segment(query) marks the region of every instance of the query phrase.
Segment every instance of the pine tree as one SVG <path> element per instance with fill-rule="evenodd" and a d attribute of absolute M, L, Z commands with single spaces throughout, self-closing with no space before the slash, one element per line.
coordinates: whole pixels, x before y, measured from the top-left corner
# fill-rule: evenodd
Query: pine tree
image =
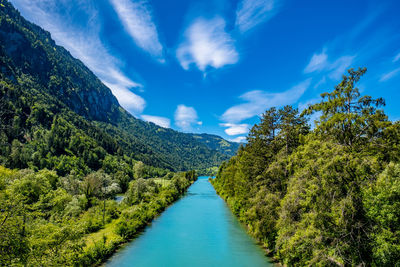
<path fill-rule="evenodd" d="M 310 106 L 305 110 L 304 114 L 311 114 L 315 112 L 323 112 L 317 125 L 317 131 L 321 134 L 334 138 L 339 144 L 354 147 L 360 144 L 366 143 L 379 134 L 387 120 L 387 116 L 383 112 L 377 108 L 385 105 L 384 99 L 380 98 L 374 99 L 370 96 L 361 96 L 356 84 L 366 72 L 366 68 L 359 68 L 358 70 L 348 69 L 348 76 L 344 75 L 342 81 L 336 86 L 334 91 L 330 93 L 325 93 L 321 94 L 322 100 L 321 102 Z"/>

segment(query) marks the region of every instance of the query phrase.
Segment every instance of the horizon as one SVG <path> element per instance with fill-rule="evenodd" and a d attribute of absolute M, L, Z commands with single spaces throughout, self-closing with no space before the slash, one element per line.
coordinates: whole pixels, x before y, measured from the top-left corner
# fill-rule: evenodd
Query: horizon
<path fill-rule="evenodd" d="M 397 15 L 400 10 L 400 4 L 396 2 L 363 1 L 324 3 L 312 1 L 306 4 L 293 1 L 253 0 L 229 1 L 225 0 L 204 2 L 196 1 L 150 1 L 108 0 L 84 2 L 59 0 L 53 2 L 39 0 L 34 7 L 28 0 L 10 0 L 24 17 L 50 32 L 57 44 L 64 47 L 96 74 L 104 84 L 109 87 L 122 106 L 137 118 L 155 123 L 161 126 L 185 132 L 215 134 L 231 141 L 243 141 L 252 125 L 258 122 L 258 116 L 268 108 L 274 106 L 292 105 L 302 110 L 309 104 L 317 102 L 321 93 L 332 90 L 348 68 L 367 67 L 368 71 L 359 84 L 360 92 L 375 97 L 383 97 L 386 101 L 385 111 L 391 120 L 398 120 L 400 116 L 396 101 L 400 94 L 396 87 L 400 78 L 400 36 L 396 31 L 400 25 Z"/>

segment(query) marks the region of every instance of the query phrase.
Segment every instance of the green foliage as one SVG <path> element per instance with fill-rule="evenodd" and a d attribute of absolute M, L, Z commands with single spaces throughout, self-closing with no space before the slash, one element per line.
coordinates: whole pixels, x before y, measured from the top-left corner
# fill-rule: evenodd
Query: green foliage
<path fill-rule="evenodd" d="M 373 157 L 361 157 L 353 153 L 346 152 L 345 147 L 329 142 L 322 142 L 311 136 L 305 145 L 300 147 L 290 158 L 292 174 L 289 181 L 286 195 L 281 202 L 281 209 L 277 226 L 278 234 L 276 248 L 286 264 L 292 265 L 296 264 L 303 265 L 313 264 L 318 262 L 327 264 L 331 261 L 340 262 L 347 265 L 356 265 L 361 262 L 370 262 L 368 250 L 368 238 L 367 233 L 369 225 L 362 206 L 362 199 L 361 186 L 369 177 L 373 177 L 375 173 L 379 172 L 379 165 Z"/>
<path fill-rule="evenodd" d="M 118 181 L 103 171 L 93 172 L 81 178 L 72 174 L 65 177 L 60 177 L 53 171 L 45 170 L 35 171 L 28 169 L 16 171 L 0 166 L 0 266 L 11 266 L 18 265 L 37 266 L 89 266 L 99 264 L 105 260 L 117 249 L 120 244 L 129 240 L 138 234 L 149 222 L 169 205 L 183 194 L 195 178 L 193 171 L 185 173 L 175 173 L 165 187 L 163 183 L 159 177 L 157 183 L 152 179 L 140 179 L 131 181 L 122 203 L 117 203 L 114 199 L 115 193 L 119 191 Z M 103 233 L 103 239 L 89 242 L 89 236 Z"/>
<path fill-rule="evenodd" d="M 286 107 L 279 110 L 271 108 L 262 115 L 261 122 L 251 129 L 246 146 L 240 148 L 237 155 L 221 165 L 216 179 L 212 181 L 217 191 L 227 202 L 233 211 L 253 236 L 263 243 L 278 261 L 288 266 L 357 266 L 362 265 L 385 266 L 394 266 L 400 262 L 399 224 L 400 209 L 399 180 L 400 173 L 399 160 L 399 123 L 393 123 L 387 120 L 387 116 L 378 107 L 384 104 L 383 99 L 373 99 L 368 96 L 361 96 L 356 85 L 366 69 L 350 70 L 332 93 L 324 93 L 322 102 L 311 106 L 300 116 L 294 108 Z M 305 115 L 321 111 L 321 117 L 313 131 L 309 131 Z"/>
<path fill-rule="evenodd" d="M 316 130 L 328 137 L 336 139 L 340 144 L 350 146 L 357 147 L 363 145 L 369 141 L 373 141 L 373 137 L 377 135 L 387 124 L 387 116 L 380 110 L 375 109 L 386 104 L 382 98 L 373 99 L 369 96 L 365 96 L 361 97 L 359 90 L 355 84 L 360 80 L 361 76 L 365 74 L 367 68 L 361 68 L 356 71 L 352 69 L 348 70 L 348 75 L 343 77 L 343 80 L 336 86 L 334 91 L 330 93 L 323 93 L 321 96 L 323 101 L 308 108 L 305 113 L 309 114 L 320 111 L 322 114 Z"/>
<path fill-rule="evenodd" d="M 109 175 L 120 171 L 131 180 L 135 176 L 131 166 L 136 162 L 143 162 L 144 166 L 139 174 L 141 178 L 147 178 L 166 175 L 166 170 L 175 171 L 183 171 L 193 169 L 202 170 L 217 166 L 236 152 L 238 144 L 229 142 L 217 136 L 204 134 L 198 135 L 181 133 L 146 122 L 137 119 L 121 108 L 109 89 L 86 67 L 78 60 L 74 58 L 63 48 L 56 45 L 48 32 L 22 18 L 8 1 L 2 1 L 4 7 L 0 8 L 0 94 L 0 163 L 11 168 L 24 168 L 56 170 L 58 175 L 64 176 L 73 171 L 81 176 L 103 168 Z M 127 190 L 127 180 L 123 178 L 120 185 L 123 190 Z"/>
<path fill-rule="evenodd" d="M 238 144 L 228 142 L 217 136 L 184 134 L 137 119 L 121 108 L 109 89 L 85 66 L 62 47 L 56 45 L 49 33 L 22 18 L 18 11 L 7 0 L 0 0 L 0 205 L 0 266 L 20 265 L 33 266 L 87 266 L 101 263 L 123 242 L 132 237 L 167 206 L 182 195 L 196 177 L 196 172 L 173 173 L 180 170 L 205 169 L 218 166 L 221 162 L 235 153 Z M 105 231 L 104 239 L 89 243 L 85 238 Z M 113 200 L 116 192 L 126 193 L 125 199 L 121 204 Z"/>
<path fill-rule="evenodd" d="M 151 180 L 146 180 L 142 178 L 137 179 L 139 180 L 135 180 L 130 183 L 129 188 L 125 196 L 124 202 L 130 205 L 138 204 L 142 202 L 147 202 L 151 199 L 153 195 L 157 194 L 159 191 L 160 187 L 158 184 Z"/>
<path fill-rule="evenodd" d="M 373 223 L 373 228 L 370 233 L 370 237 L 372 241 L 372 249 L 373 257 L 377 266 L 394 266 L 399 262 L 400 256 L 400 170 L 400 165 L 398 164 L 390 163 L 382 173 L 378 177 L 376 183 L 368 185 L 364 193 L 364 203 L 366 210 L 368 216 Z"/>

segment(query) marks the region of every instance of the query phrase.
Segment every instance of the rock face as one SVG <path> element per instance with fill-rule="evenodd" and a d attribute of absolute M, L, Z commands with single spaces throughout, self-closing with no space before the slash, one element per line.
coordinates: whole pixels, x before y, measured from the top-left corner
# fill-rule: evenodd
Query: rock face
<path fill-rule="evenodd" d="M 91 120 L 95 120 L 111 122 L 118 116 L 118 109 L 119 105 L 117 100 L 109 89 L 90 71 L 81 61 L 72 57 L 63 47 L 57 46 L 51 38 L 50 34 L 39 27 L 23 19 L 15 9 L 10 9 L 8 4 L 2 9 L 9 9 L 1 12 L 0 25 L 0 56 L 3 62 L 8 62 L 7 66 L 12 66 L 12 70 L 8 70 L 2 69 L 2 73 L 8 73 L 9 79 L 12 80 L 12 73 L 16 73 L 20 76 L 25 74 L 31 78 L 38 79 L 40 84 L 44 84 L 49 85 L 44 88 L 39 89 L 44 90 L 56 97 L 74 111 L 83 116 Z"/>
<path fill-rule="evenodd" d="M 99 146 L 104 146 L 104 150 L 120 155 L 125 154 L 148 165 L 173 170 L 205 170 L 220 165 L 222 161 L 229 159 L 236 152 L 238 145 L 226 141 L 219 137 L 208 135 L 195 135 L 178 132 L 172 129 L 162 128 L 152 123 L 145 122 L 135 118 L 121 107 L 109 88 L 104 85 L 80 60 L 73 58 L 67 50 L 55 44 L 49 33 L 37 26 L 25 20 L 19 13 L 8 1 L 0 0 L 0 95 L 3 81 L 8 85 L 14 84 L 16 90 L 7 89 L 8 96 L 18 100 L 20 106 L 26 109 L 16 111 L 22 119 L 19 125 L 22 133 L 33 131 L 31 120 L 38 127 L 48 130 L 57 116 L 62 117 L 83 133 L 95 139 Z M 21 142 L 29 142 L 25 136 L 18 136 Z M 13 120 L 10 115 L 9 122 Z"/>

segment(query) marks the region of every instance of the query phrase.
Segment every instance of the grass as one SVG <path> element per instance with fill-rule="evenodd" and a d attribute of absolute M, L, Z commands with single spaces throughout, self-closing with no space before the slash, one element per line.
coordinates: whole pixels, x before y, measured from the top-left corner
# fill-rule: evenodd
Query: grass
<path fill-rule="evenodd" d="M 120 239 L 122 239 L 116 232 L 117 223 L 121 220 L 119 219 L 115 219 L 109 223 L 104 226 L 104 228 L 96 232 L 91 233 L 82 238 L 83 239 L 86 245 L 86 249 L 88 249 L 96 243 L 100 241 L 105 237 L 106 239 L 106 244 L 107 244 L 113 241 L 123 241 Z M 166 179 L 160 178 L 151 178 L 155 183 L 159 184 L 163 187 L 168 187 L 171 183 L 171 181 Z"/>
<path fill-rule="evenodd" d="M 152 178 L 152 179 L 155 183 L 159 184 L 163 187 L 166 187 L 170 185 L 171 184 L 171 180 L 169 180 L 161 178 Z"/>
<path fill-rule="evenodd" d="M 120 219 L 116 219 L 111 222 L 107 224 L 106 224 L 104 228 L 96 232 L 91 233 L 84 237 L 85 245 L 86 243 L 86 248 L 88 248 L 92 246 L 96 243 L 104 239 L 102 238 L 106 236 L 106 244 L 112 241 L 117 240 L 122 241 L 122 239 L 118 234 L 117 235 L 115 230 L 118 223 Z"/>

